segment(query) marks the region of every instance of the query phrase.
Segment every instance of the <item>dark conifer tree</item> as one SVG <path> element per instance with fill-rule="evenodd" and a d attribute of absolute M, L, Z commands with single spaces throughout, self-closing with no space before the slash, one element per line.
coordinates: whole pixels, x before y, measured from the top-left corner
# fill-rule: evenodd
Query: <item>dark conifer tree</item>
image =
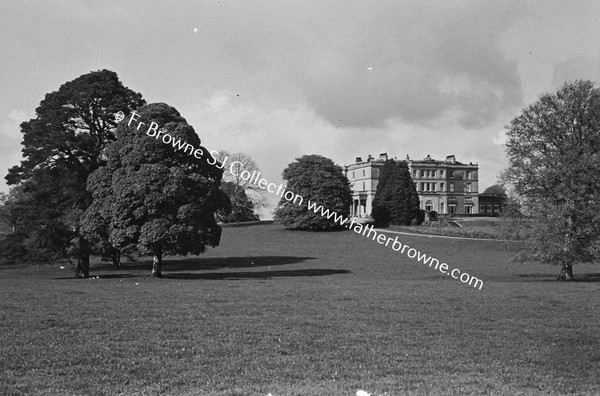
<path fill-rule="evenodd" d="M 371 215 L 378 226 L 384 226 L 388 224 L 406 225 L 410 225 L 414 218 L 419 218 L 419 197 L 413 182 L 406 161 L 401 161 L 387 160 L 381 170 L 379 181 L 373 203 L 373 209 Z"/>
<path fill-rule="evenodd" d="M 23 160 L 20 165 L 11 168 L 6 178 L 9 185 L 25 184 L 23 188 L 36 198 L 30 201 L 30 212 L 35 214 L 37 224 L 30 223 L 30 235 L 43 234 L 51 225 L 70 230 L 70 235 L 63 237 L 76 242 L 77 269 L 76 276 L 89 277 L 89 257 L 91 252 L 89 242 L 79 233 L 80 217 L 91 203 L 91 198 L 85 189 L 88 176 L 102 164 L 104 148 L 115 139 L 116 120 L 114 114 L 120 111 L 127 113 L 145 103 L 140 94 L 123 86 L 116 73 L 106 70 L 88 73 L 62 85 L 57 91 L 47 94 L 36 110 L 36 117 L 20 125 L 23 136 Z M 48 199 L 40 199 L 50 191 L 54 191 Z"/>

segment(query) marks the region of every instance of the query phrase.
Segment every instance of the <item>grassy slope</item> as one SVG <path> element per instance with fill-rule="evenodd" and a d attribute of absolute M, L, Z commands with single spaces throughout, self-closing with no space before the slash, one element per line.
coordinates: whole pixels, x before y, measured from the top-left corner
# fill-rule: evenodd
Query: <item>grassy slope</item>
<path fill-rule="evenodd" d="M 599 274 L 592 266 L 576 267 L 576 274 L 589 282 L 554 283 L 557 268 L 540 265 L 520 265 L 508 262 L 511 252 L 504 251 L 497 242 L 454 240 L 401 236 L 401 240 L 485 281 L 481 292 L 350 231 L 335 233 L 304 233 L 284 231 L 276 225 L 224 228 L 221 246 L 198 258 L 168 260 L 164 279 L 151 279 L 146 265 L 136 264 L 122 270 L 96 269 L 96 280 L 73 280 L 70 273 L 55 266 L 0 269 L 0 394 L 135 395 L 165 394 L 204 395 L 353 395 L 360 388 L 374 395 L 501 394 L 599 394 L 600 355 Z"/>
<path fill-rule="evenodd" d="M 392 225 L 389 229 L 423 234 L 427 234 L 448 236 L 489 239 L 502 239 L 507 236 L 502 235 L 502 227 L 505 219 L 497 217 L 458 217 L 451 219 L 442 218 L 427 225 L 415 226 L 402 226 Z M 449 224 L 449 220 L 456 223 L 460 224 L 461 227 L 454 226 Z"/>

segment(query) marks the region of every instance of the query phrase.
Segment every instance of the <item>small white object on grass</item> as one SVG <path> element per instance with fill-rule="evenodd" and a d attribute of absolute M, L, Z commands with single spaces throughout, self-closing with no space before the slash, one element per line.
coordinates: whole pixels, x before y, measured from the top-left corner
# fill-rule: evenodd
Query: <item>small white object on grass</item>
<path fill-rule="evenodd" d="M 63 268 L 64 270 L 64 266 L 63 266 L 58 267 L 62 270 Z"/>
<path fill-rule="evenodd" d="M 356 396 L 370 396 L 370 394 L 362 390 L 358 390 L 356 393 Z"/>

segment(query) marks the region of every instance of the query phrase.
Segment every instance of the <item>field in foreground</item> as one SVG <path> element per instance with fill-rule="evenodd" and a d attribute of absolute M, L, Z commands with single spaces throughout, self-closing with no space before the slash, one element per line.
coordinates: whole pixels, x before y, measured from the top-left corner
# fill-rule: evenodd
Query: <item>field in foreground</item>
<path fill-rule="evenodd" d="M 147 262 L 131 263 L 115 271 L 99 265 L 92 274 L 100 279 L 74 280 L 70 271 L 56 266 L 7 267 L 0 269 L 0 394 L 92 395 L 354 395 L 359 388 L 373 395 L 459 395 L 600 394 L 600 271 L 592 266 L 577 266 L 574 273 L 583 281 L 574 283 L 554 282 L 558 268 L 536 264 L 521 265 L 508 261 L 514 252 L 505 251 L 499 242 L 459 240 L 400 235 L 399 240 L 485 281 L 482 290 L 474 289 L 353 232 L 323 233 L 290 232 L 273 225 L 223 228 L 222 245 L 200 257 L 167 258 L 164 279 L 151 279 Z"/>

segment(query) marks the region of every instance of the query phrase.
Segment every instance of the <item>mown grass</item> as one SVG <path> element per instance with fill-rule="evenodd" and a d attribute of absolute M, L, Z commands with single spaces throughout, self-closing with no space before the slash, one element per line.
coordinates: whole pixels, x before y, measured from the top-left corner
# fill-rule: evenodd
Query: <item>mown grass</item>
<path fill-rule="evenodd" d="M 330 233 L 291 232 L 274 225 L 223 228 L 222 245 L 200 257 L 167 259 L 164 279 L 151 279 L 148 263 L 138 262 L 116 271 L 99 264 L 92 273 L 100 279 L 74 280 L 69 272 L 53 265 L 0 269 L 0 393 L 19 395 L 324 395 L 354 395 L 359 388 L 373 395 L 461 395 L 600 394 L 600 353 L 599 312 L 600 270 L 590 265 L 574 269 L 581 282 L 567 283 L 554 282 L 558 268 L 535 264 L 520 265 L 509 261 L 511 254 L 497 242 L 439 239 L 405 236 L 398 239 L 484 281 L 482 291 L 467 286 L 351 231 Z"/>
<path fill-rule="evenodd" d="M 392 229 L 422 234 L 483 239 L 503 239 L 507 237 L 506 226 L 504 218 L 472 218 L 468 217 L 450 218 L 442 217 L 435 221 L 418 226 L 391 226 Z M 459 227 L 454 224 L 460 224 Z"/>

